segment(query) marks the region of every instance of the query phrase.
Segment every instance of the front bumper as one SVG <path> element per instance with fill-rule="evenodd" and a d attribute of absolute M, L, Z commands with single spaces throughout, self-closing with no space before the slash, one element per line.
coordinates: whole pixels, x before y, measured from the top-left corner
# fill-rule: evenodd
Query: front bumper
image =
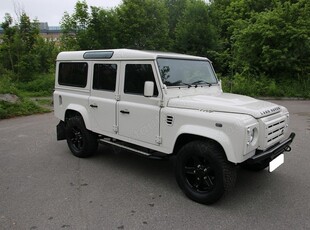
<path fill-rule="evenodd" d="M 246 161 L 247 163 L 251 163 L 252 164 L 266 161 L 270 161 L 272 160 L 281 154 L 286 151 L 288 152 L 292 150 L 291 149 L 290 145 L 293 141 L 295 137 L 295 133 L 291 133 L 289 137 L 287 139 L 264 151 L 260 150 L 257 150 L 255 155 Z"/>

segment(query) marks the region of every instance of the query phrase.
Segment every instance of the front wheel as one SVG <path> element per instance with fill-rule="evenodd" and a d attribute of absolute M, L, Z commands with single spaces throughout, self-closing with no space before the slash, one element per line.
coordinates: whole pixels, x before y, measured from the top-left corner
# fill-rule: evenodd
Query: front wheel
<path fill-rule="evenodd" d="M 86 128 L 82 117 L 77 116 L 75 117 L 69 118 L 67 122 L 66 123 L 66 133 L 67 143 L 69 148 L 74 156 L 82 158 L 88 157 L 92 155 L 97 150 L 98 146 L 97 136 Z"/>
<path fill-rule="evenodd" d="M 225 192 L 234 186 L 236 179 L 236 167 L 227 161 L 225 154 L 222 148 L 216 144 L 212 142 L 198 140 L 189 143 L 182 147 L 177 156 L 175 169 L 176 179 L 178 184 L 185 194 L 187 196 L 191 199 L 199 203 L 207 204 L 211 204 L 220 199 Z"/>

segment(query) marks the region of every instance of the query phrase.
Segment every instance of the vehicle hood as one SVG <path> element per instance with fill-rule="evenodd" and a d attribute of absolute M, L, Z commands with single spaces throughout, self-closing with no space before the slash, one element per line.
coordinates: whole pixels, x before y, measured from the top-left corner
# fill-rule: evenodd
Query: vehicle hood
<path fill-rule="evenodd" d="M 244 114 L 250 115 L 256 118 L 260 118 L 266 116 L 280 112 L 281 110 L 280 106 L 273 103 L 259 100 L 250 97 L 239 95 L 226 93 L 222 93 L 218 95 L 205 95 L 185 96 L 177 98 L 173 98 L 168 101 L 168 107 L 199 110 L 219 112 L 235 113 Z"/>

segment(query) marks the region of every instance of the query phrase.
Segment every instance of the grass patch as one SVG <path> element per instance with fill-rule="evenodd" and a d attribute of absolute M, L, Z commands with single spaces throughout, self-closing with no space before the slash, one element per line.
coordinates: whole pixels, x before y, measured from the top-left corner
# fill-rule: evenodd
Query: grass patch
<path fill-rule="evenodd" d="M 46 108 L 44 108 L 38 105 L 32 101 L 26 98 L 22 98 L 19 102 L 15 103 L 11 103 L 3 101 L 0 101 L 0 119 L 10 118 L 18 116 L 30 115 L 38 113 L 43 113 L 50 112 L 50 110 Z"/>
<path fill-rule="evenodd" d="M 19 101 L 16 103 L 12 103 L 4 101 L 0 101 L 0 119 L 10 118 L 18 116 L 31 115 L 31 114 L 42 113 L 50 112 L 51 99 L 40 99 L 36 102 L 32 101 L 29 97 L 32 95 L 39 96 L 44 95 L 51 96 L 53 91 L 54 83 L 54 78 L 52 74 L 46 75 L 36 78 L 33 82 L 25 83 L 14 83 L 11 76 L 9 72 L 4 74 L 0 78 L 0 94 L 13 94 L 19 97 Z"/>

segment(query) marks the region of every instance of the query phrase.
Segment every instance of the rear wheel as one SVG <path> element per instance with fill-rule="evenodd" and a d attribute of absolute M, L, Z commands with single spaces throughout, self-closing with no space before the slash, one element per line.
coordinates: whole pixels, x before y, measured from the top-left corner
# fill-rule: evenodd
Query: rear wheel
<path fill-rule="evenodd" d="M 197 202 L 205 204 L 211 204 L 220 199 L 225 192 L 234 186 L 236 179 L 236 167 L 227 161 L 225 154 L 221 147 L 214 143 L 199 140 L 191 142 L 182 147 L 177 156 L 177 160 L 175 169 L 176 179 L 180 187 L 189 198 Z"/>
<path fill-rule="evenodd" d="M 69 148 L 74 156 L 82 158 L 88 157 L 95 153 L 98 147 L 98 145 L 97 136 L 93 133 L 86 129 L 84 122 L 82 117 L 74 116 L 76 117 L 69 118 L 67 122 L 66 123 L 66 133 L 67 143 Z"/>

